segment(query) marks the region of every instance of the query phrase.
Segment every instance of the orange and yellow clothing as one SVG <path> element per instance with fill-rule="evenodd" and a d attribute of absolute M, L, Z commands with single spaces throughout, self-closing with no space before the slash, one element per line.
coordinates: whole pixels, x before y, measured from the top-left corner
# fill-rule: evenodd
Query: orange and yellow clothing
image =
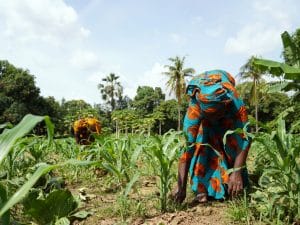
<path fill-rule="evenodd" d="M 94 141 L 92 134 L 100 134 L 101 130 L 101 125 L 99 121 L 97 119 L 93 118 L 85 118 L 75 121 L 73 126 L 75 138 L 77 143 L 80 144 L 85 144 L 83 145 L 89 144 L 93 141 Z"/>

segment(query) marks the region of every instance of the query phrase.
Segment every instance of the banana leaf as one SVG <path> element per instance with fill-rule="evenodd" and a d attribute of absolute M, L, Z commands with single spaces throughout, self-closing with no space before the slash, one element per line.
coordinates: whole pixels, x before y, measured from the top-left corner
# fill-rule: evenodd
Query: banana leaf
<path fill-rule="evenodd" d="M 292 64 L 298 68 L 300 67 L 300 51 L 299 47 L 297 47 L 296 41 L 294 41 L 291 35 L 286 31 L 285 32 L 281 34 L 282 44 L 283 44 L 285 56 L 286 56 L 294 63 Z"/>
<path fill-rule="evenodd" d="M 300 80 L 300 68 L 293 67 L 286 64 L 270 60 L 254 58 L 253 64 L 254 63 L 260 69 L 264 72 L 268 72 L 276 76 L 280 76 L 284 74 L 284 78 L 290 80 L 294 80 L 295 82 L 299 82 Z"/>

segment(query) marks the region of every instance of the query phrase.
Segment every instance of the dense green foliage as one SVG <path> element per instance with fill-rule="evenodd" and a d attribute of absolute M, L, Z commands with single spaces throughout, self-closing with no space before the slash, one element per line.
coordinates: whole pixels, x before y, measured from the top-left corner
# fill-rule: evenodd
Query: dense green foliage
<path fill-rule="evenodd" d="M 266 82 L 262 82 L 260 85 L 261 89 L 258 94 L 257 103 L 257 113 L 259 120 L 265 123 L 273 120 L 284 110 L 294 104 L 289 101 L 290 100 L 287 94 L 281 92 L 269 93 L 266 88 Z M 237 89 L 247 108 L 249 114 L 254 117 L 256 109 L 256 105 L 251 104 L 252 98 L 251 100 L 253 86 L 253 82 L 244 82 L 244 83 L 237 85 Z"/>
<path fill-rule="evenodd" d="M 137 93 L 133 100 L 132 105 L 138 115 L 142 117 L 149 114 L 153 113 L 155 108 L 163 101 L 165 100 L 165 94 L 163 94 L 161 88 L 156 87 L 155 89 L 151 87 L 147 86 L 139 86 L 137 90 Z"/>
<path fill-rule="evenodd" d="M 0 123 L 9 122 L 15 124 L 19 122 L 26 114 L 31 113 L 39 115 L 44 115 L 46 114 L 52 117 L 55 122 L 60 116 L 59 114 L 58 105 L 52 97 L 45 98 L 40 95 L 40 89 L 36 85 L 34 76 L 30 74 L 28 70 L 24 70 L 20 68 L 17 68 L 11 64 L 7 61 L 0 61 Z"/>
<path fill-rule="evenodd" d="M 257 167 L 261 169 L 261 174 L 258 185 L 257 190 L 251 195 L 253 200 L 252 204 L 259 213 L 266 218 L 280 220 L 290 223 L 297 221 L 300 217 L 300 210 L 299 212 L 300 204 L 300 154 L 300 141 L 298 135 L 294 135 L 286 131 L 285 122 L 280 116 L 275 123 L 277 123 L 276 130 L 260 135 L 255 138 L 256 141 L 262 144 L 262 150 L 259 152 L 260 156 L 257 160 Z"/>
<path fill-rule="evenodd" d="M 284 46 L 283 53 L 284 59 L 287 64 L 291 66 L 298 65 L 299 68 L 300 66 L 300 29 L 298 29 L 290 36 L 286 31 L 283 35 L 282 33 L 282 38 Z"/>

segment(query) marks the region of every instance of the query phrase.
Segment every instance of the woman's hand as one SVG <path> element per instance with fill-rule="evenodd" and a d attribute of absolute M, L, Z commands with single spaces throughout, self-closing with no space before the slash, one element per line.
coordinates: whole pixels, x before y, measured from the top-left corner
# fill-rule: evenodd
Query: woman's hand
<path fill-rule="evenodd" d="M 234 163 L 234 165 L 235 171 L 230 174 L 229 178 L 228 187 L 228 191 L 229 195 L 233 196 L 237 196 L 243 189 L 244 184 L 243 183 L 242 173 L 242 169 L 245 165 L 246 159 L 248 154 L 248 150 L 241 150 L 243 151 L 239 151 Z"/>
<path fill-rule="evenodd" d="M 179 187 L 178 186 L 172 194 L 172 199 L 176 202 L 178 203 L 182 203 L 186 197 L 186 189 Z"/>
<path fill-rule="evenodd" d="M 186 189 L 187 183 L 188 171 L 190 164 L 191 158 L 189 157 L 183 157 L 183 156 L 179 159 L 178 170 L 178 177 L 177 186 L 173 193 L 172 194 L 172 198 L 175 202 L 180 203 L 182 203 L 186 197 Z"/>
<path fill-rule="evenodd" d="M 229 195 L 233 196 L 237 196 L 243 189 L 243 181 L 241 173 L 241 171 L 235 171 L 229 176 L 228 191 Z"/>

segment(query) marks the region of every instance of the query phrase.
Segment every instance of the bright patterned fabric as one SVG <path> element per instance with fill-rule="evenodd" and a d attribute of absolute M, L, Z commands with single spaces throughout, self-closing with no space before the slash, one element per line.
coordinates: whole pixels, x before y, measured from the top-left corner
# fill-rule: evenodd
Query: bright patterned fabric
<path fill-rule="evenodd" d="M 179 160 L 184 161 L 191 159 L 190 169 L 189 170 L 191 178 L 191 187 L 194 193 L 200 193 L 206 192 L 211 196 L 217 199 L 223 198 L 226 192 L 225 187 L 228 182 L 229 177 L 227 171 L 228 169 L 233 167 L 236 156 L 241 151 L 248 151 L 250 144 L 250 139 L 246 138 L 241 134 L 233 134 L 227 135 L 226 145 L 223 144 L 223 137 L 226 131 L 244 127 L 247 121 L 247 116 L 246 109 L 243 102 L 239 97 L 235 89 L 235 81 L 229 73 L 221 70 L 213 70 L 204 73 L 193 78 L 190 82 L 187 88 L 187 93 L 190 97 L 189 106 L 184 121 L 184 131 L 188 137 L 189 146 L 186 152 L 183 153 Z M 243 177 L 245 183 L 247 179 L 247 173 L 243 170 Z M 204 144 L 210 144 L 215 150 L 210 147 Z M 219 155 L 215 152 L 216 149 Z"/>

